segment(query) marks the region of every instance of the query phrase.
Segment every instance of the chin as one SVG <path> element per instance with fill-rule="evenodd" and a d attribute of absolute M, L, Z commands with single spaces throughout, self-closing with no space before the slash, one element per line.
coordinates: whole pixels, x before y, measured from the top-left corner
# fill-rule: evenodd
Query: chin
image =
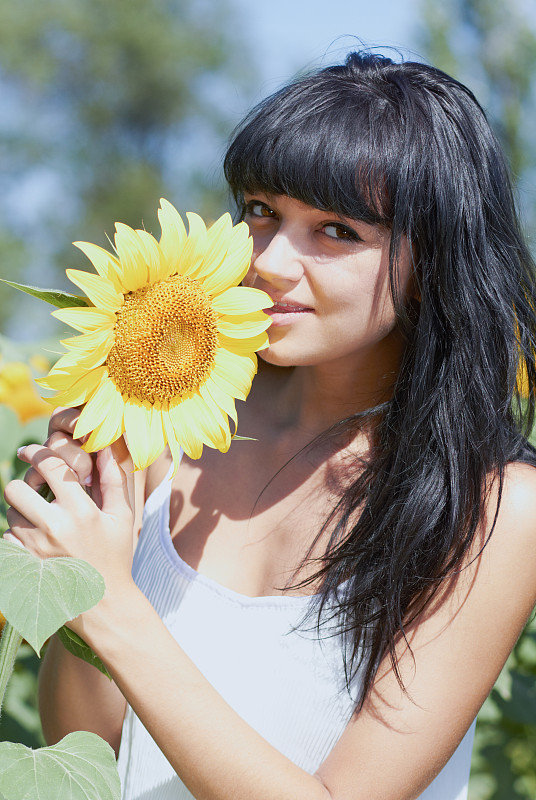
<path fill-rule="evenodd" d="M 260 359 L 271 365 L 279 367 L 290 367 L 313 366 L 321 361 L 321 359 L 315 359 L 313 355 L 297 352 L 289 348 L 281 348 L 276 345 L 271 346 L 257 353 Z"/>

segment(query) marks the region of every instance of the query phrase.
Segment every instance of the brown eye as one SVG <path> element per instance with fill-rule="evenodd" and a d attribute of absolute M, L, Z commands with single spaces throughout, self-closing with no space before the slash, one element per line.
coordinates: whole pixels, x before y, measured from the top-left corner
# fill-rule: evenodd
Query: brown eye
<path fill-rule="evenodd" d="M 354 241 L 360 241 L 360 238 L 357 233 L 347 226 L 337 223 L 330 223 L 325 225 L 323 229 L 325 234 L 331 238 L 339 240 Z"/>
<path fill-rule="evenodd" d="M 259 201 L 252 200 L 247 203 L 245 209 L 245 214 L 250 216 L 257 217 L 271 218 L 275 216 L 275 212 L 271 208 L 265 204 Z"/>

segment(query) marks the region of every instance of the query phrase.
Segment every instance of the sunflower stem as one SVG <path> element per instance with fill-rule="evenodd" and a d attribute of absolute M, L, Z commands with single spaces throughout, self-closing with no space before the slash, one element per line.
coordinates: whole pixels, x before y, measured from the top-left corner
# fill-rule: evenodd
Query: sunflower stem
<path fill-rule="evenodd" d="M 7 620 L 6 620 L 0 640 L 0 714 L 7 686 L 13 670 L 18 650 L 22 642 L 22 636 L 13 627 Z"/>

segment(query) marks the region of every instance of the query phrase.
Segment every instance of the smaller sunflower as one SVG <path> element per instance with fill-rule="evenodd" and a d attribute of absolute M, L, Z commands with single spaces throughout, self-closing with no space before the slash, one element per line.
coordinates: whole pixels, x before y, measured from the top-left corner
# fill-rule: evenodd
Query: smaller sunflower
<path fill-rule="evenodd" d="M 181 448 L 192 458 L 200 458 L 204 443 L 225 453 L 231 443 L 229 416 L 237 426 L 235 399 L 246 400 L 257 368 L 256 352 L 268 346 L 267 330 L 271 320 L 262 310 L 273 305 L 270 297 L 260 290 L 238 286 L 248 269 L 253 246 L 246 223 L 234 225 L 226 213 L 207 230 L 200 216 L 188 212 L 189 234 L 177 210 L 163 199 L 158 214 L 162 232 L 159 242 L 144 230 L 136 230 L 117 222 L 114 255 L 95 245 L 83 242 L 75 243 L 89 258 L 98 274 L 72 269 L 66 270 L 70 280 L 87 294 L 88 306 L 59 309 L 52 314 L 81 333 L 61 342 L 67 350 L 39 385 L 56 392 L 53 404 L 71 407 L 84 406 L 75 429 L 75 437 L 88 437 L 84 447 L 90 453 L 101 449 L 125 434 L 135 467 L 141 470 L 153 462 L 168 444 L 177 469 Z"/>

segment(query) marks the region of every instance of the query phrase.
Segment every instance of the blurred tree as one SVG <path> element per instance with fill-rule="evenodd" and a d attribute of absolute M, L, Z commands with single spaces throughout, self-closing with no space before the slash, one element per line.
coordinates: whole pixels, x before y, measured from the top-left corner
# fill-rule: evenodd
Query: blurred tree
<path fill-rule="evenodd" d="M 536 71 L 536 27 L 534 23 L 534 13 L 528 14 L 528 4 L 532 0 L 422 0 L 422 21 L 418 33 L 420 50 L 430 62 L 467 84 L 474 92 L 486 111 L 495 130 L 502 141 L 520 197 L 520 206 L 530 234 L 536 234 L 536 141 L 533 133 L 536 122 L 536 87 L 533 77 Z"/>
<path fill-rule="evenodd" d="M 104 233 L 113 234 L 114 220 L 155 231 L 159 197 L 166 196 L 182 210 L 192 206 L 209 218 L 220 212 L 224 199 L 218 164 L 223 139 L 234 124 L 226 107 L 228 98 L 244 88 L 244 46 L 238 35 L 238 21 L 223 0 L 47 0 L 0 1 L 0 89 L 3 95 L 3 118 L 0 122 L 0 169 L 3 185 L 0 207 L 7 231 L 0 230 L 0 276 L 17 278 L 44 285 L 44 277 L 60 286 L 53 267 L 88 266 L 69 244 L 72 238 L 107 244 Z M 0 318 L 5 321 L 15 301 L 11 290 L 0 307 Z M 21 262 L 31 266 L 21 279 Z M 35 301 L 27 301 L 27 307 L 36 311 Z"/>
<path fill-rule="evenodd" d="M 510 163 L 519 198 L 519 203 L 533 247 L 536 230 L 536 143 L 533 133 L 536 122 L 536 87 L 533 79 L 536 69 L 536 28 L 529 23 L 535 16 L 524 13 L 523 0 L 423 0 L 419 39 L 420 49 L 430 62 L 467 84 L 474 92 L 485 109 L 492 124 L 501 139 Z M 469 796 L 471 800 L 534 800 L 536 792 L 536 622 L 533 620 L 518 643 L 478 718 L 473 758 Z"/>

